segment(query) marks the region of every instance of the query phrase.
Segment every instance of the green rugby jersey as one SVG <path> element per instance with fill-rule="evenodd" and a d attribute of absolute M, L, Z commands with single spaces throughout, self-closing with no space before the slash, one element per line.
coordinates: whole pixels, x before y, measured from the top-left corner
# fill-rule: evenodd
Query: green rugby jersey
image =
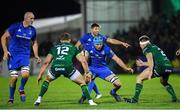
<path fill-rule="evenodd" d="M 79 53 L 81 52 L 75 47 L 75 46 L 70 43 L 61 43 L 56 45 L 50 50 L 49 54 L 51 54 L 53 58 L 53 61 L 51 67 L 54 68 L 64 68 L 68 69 L 65 71 L 69 71 L 73 69 L 73 58 L 75 58 L 75 56 Z"/>
<path fill-rule="evenodd" d="M 159 67 L 160 66 L 167 67 L 171 67 L 172 66 L 170 61 L 161 49 L 157 46 L 153 44 L 148 44 L 143 50 L 143 54 L 146 55 L 146 54 L 151 52 L 153 57 L 154 65 Z"/>

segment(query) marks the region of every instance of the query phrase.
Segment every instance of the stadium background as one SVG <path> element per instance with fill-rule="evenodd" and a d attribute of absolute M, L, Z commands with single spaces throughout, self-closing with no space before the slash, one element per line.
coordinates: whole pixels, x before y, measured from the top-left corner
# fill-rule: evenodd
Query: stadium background
<path fill-rule="evenodd" d="M 134 62 L 136 58 L 143 56 L 138 45 L 138 36 L 145 34 L 149 35 L 154 43 L 163 49 L 172 62 L 177 71 L 180 67 L 180 59 L 175 54 L 176 50 L 180 47 L 180 4 L 180 0 L 62 0 L 17 0 L 7 0 L 2 3 L 7 8 L 0 7 L 0 37 L 7 27 L 12 23 L 23 20 L 23 14 L 27 11 L 34 11 L 36 18 L 34 25 L 37 29 L 37 37 L 39 44 L 39 54 L 44 59 L 52 45 L 57 43 L 57 37 L 63 32 L 68 32 L 72 34 L 74 43 L 85 33 L 90 31 L 90 26 L 92 22 L 97 22 L 102 26 L 101 33 L 107 35 L 105 36 L 110 37 L 130 43 L 133 46 L 127 49 L 120 46 L 110 45 L 108 44 L 118 56 L 124 60 L 127 64 L 131 66 L 136 70 L 136 67 Z M 38 109 L 96 109 L 145 109 L 149 110 L 156 109 L 180 109 L 179 103 L 171 103 L 169 95 L 160 83 L 158 78 L 146 82 L 145 81 L 139 104 L 130 104 L 123 102 L 117 103 L 109 94 L 110 89 L 112 89 L 112 85 L 98 78 L 96 79 L 96 83 L 103 97 L 95 101 L 99 105 L 96 107 L 90 107 L 86 101 L 85 104 L 79 105 L 77 101 L 81 96 L 81 91 L 79 87 L 65 78 L 62 77 L 52 83 L 42 102 Z M 34 74 L 37 74 L 41 65 L 37 65 L 32 56 L 31 61 L 31 76 L 25 88 L 27 95 L 27 99 L 26 103 L 22 103 L 19 98 L 18 88 L 15 92 L 15 102 L 12 107 L 7 104 L 9 88 L 9 76 L 6 64 L 2 59 L 3 54 L 1 44 L 0 46 L 0 109 L 37 109 L 32 105 L 36 99 L 41 87 L 42 81 L 39 86 L 36 80 L 37 76 Z M 108 60 L 109 67 L 116 73 L 122 82 L 123 86 L 118 92 L 122 97 L 131 97 L 134 93 L 135 82 L 137 74 L 131 75 L 126 75 L 124 71 L 113 62 Z M 179 99 L 180 93 L 180 74 L 174 74 L 170 76 L 169 81 L 173 86 Z M 17 88 L 20 84 L 20 78 L 17 83 Z M 92 95 L 93 99 L 95 95 L 93 91 Z"/>
<path fill-rule="evenodd" d="M 72 0 L 64 1 L 60 5 L 57 0 L 53 2 L 49 0 L 43 1 L 43 3 L 45 5 L 40 5 L 42 1 L 35 1 L 36 0 L 28 1 L 19 0 L 17 1 L 12 1 L 11 5 L 7 0 L 4 4 L 12 8 L 8 10 L 1 10 L 4 14 L 1 18 L 1 31 L 0 29 L 1 36 L 4 31 L 11 23 L 23 20 L 23 15 L 25 11 L 33 11 L 35 14 L 37 19 L 35 21 L 34 25 L 37 29 L 37 37 L 39 44 L 39 55 L 44 58 L 53 44 L 56 44 L 58 36 L 63 32 L 67 32 L 71 33 L 73 37 L 73 42 L 71 43 L 76 43 L 79 38 L 85 33 L 90 31 L 90 26 L 94 21 L 100 24 L 102 28 L 101 33 L 107 36 L 127 42 L 133 46 L 127 49 L 120 46 L 109 45 L 116 54 L 121 58 L 129 65 L 135 68 L 135 64 L 134 62 L 138 57 L 142 57 L 141 51 L 138 45 L 138 37 L 144 34 L 146 34 L 150 36 L 153 43 L 154 43 L 164 50 L 164 51 L 172 62 L 175 68 L 179 71 L 180 65 L 179 58 L 175 54 L 176 50 L 180 47 L 180 0 L 110 0 Z M 5 73 L 7 72 L 6 62 L 3 62 L 2 59 L 3 52 L 1 46 L 0 51 L 0 76 L 9 76 Z M 108 61 L 110 68 L 112 68 L 115 73 L 119 73 L 123 71 L 112 61 Z M 36 65 L 32 58 L 31 69 L 31 74 L 34 74 L 38 72 L 40 65 Z"/>

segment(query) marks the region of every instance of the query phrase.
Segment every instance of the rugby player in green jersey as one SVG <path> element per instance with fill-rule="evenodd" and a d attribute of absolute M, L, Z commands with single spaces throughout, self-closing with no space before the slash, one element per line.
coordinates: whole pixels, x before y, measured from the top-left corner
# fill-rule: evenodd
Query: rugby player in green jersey
<path fill-rule="evenodd" d="M 138 59 L 136 62 L 137 66 L 147 66 L 147 68 L 138 75 L 137 78 L 135 92 L 135 94 L 133 98 L 124 98 L 125 101 L 129 103 L 137 103 L 139 99 L 140 94 L 143 87 L 143 83 L 145 80 L 149 80 L 156 77 L 160 77 L 160 82 L 165 88 L 169 94 L 170 94 L 172 98 L 172 102 L 176 102 L 177 100 L 177 98 L 172 86 L 168 83 L 168 80 L 169 76 L 172 71 L 172 65 L 170 61 L 161 49 L 155 45 L 150 42 L 150 38 L 148 36 L 144 35 L 139 38 L 139 43 L 144 55 L 146 56 L 147 60 L 147 62 L 143 62 L 142 60 Z"/>
<path fill-rule="evenodd" d="M 80 54 L 79 50 L 73 45 L 70 43 L 71 39 L 71 38 L 70 34 L 66 33 L 65 33 L 60 36 L 60 43 L 56 45 L 52 48 L 51 49 L 45 60 L 45 61 L 41 68 L 37 79 L 39 84 L 40 79 L 41 80 L 44 73 L 52 61 L 52 63 L 50 69 L 49 69 L 47 74 L 46 79 L 43 83 L 38 97 L 34 104 L 36 106 L 37 106 L 41 103 L 43 95 L 45 94 L 48 88 L 50 82 L 56 79 L 61 75 L 63 75 L 71 80 L 80 86 L 84 95 L 88 98 L 89 102 L 89 105 L 96 105 L 98 104 L 94 103 L 89 93 L 85 80 L 78 70 L 73 67 L 73 64 L 72 59 L 76 57 L 81 63 L 83 67 L 86 76 L 87 78 L 87 73 L 89 72 L 88 65 L 86 61 L 84 56 Z"/>

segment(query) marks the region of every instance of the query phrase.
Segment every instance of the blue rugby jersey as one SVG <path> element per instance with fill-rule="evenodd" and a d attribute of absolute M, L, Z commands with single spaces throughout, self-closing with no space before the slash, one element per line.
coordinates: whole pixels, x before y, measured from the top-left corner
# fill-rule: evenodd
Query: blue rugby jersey
<path fill-rule="evenodd" d="M 10 34 L 10 40 L 8 45 L 8 49 L 11 54 L 15 54 L 17 53 L 19 54 L 30 55 L 31 45 L 31 41 L 34 41 L 36 37 L 36 30 L 33 26 L 25 27 L 24 27 L 22 22 L 20 22 L 18 23 L 12 24 L 7 30 Z"/>
<path fill-rule="evenodd" d="M 92 44 L 93 46 L 93 41 L 94 37 L 93 37 L 92 33 L 88 33 L 84 35 L 80 38 L 80 41 L 82 45 L 83 45 L 85 49 L 89 47 L 87 46 L 90 46 Z M 96 35 L 102 37 L 104 43 L 108 42 L 107 41 L 107 38 L 103 35 L 101 34 Z"/>
<path fill-rule="evenodd" d="M 89 47 L 85 49 L 89 52 L 89 54 L 90 60 L 89 58 L 90 62 L 89 60 L 89 66 L 98 68 L 102 67 L 107 66 L 106 61 L 106 57 L 112 58 L 114 54 L 114 53 L 110 48 L 109 46 L 108 48 L 108 46 L 104 44 L 101 50 L 99 51 L 98 49 L 97 51 L 94 45 L 88 46 Z"/>

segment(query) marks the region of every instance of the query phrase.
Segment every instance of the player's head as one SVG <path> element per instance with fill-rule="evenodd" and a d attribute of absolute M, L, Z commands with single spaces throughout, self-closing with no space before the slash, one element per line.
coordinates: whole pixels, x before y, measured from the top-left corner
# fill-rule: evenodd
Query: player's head
<path fill-rule="evenodd" d="M 70 43 L 71 41 L 71 35 L 69 33 L 65 32 L 66 33 L 61 34 L 59 38 L 60 40 L 60 42 L 66 42 Z"/>
<path fill-rule="evenodd" d="M 35 17 L 33 13 L 31 12 L 26 12 L 24 15 L 24 23 L 28 26 L 32 25 L 34 21 Z"/>
<path fill-rule="evenodd" d="M 94 45 L 97 50 L 101 50 L 103 46 L 103 41 L 102 37 L 98 36 L 96 36 L 95 38 L 94 36 L 93 43 Z"/>
<path fill-rule="evenodd" d="M 148 36 L 144 35 L 140 37 L 139 40 L 140 47 L 143 49 L 146 45 L 150 43 L 150 38 Z"/>
<path fill-rule="evenodd" d="M 99 24 L 95 23 L 94 22 L 91 26 L 91 34 L 92 32 L 93 36 L 97 36 L 99 34 L 100 30 L 100 28 L 101 28 Z"/>

